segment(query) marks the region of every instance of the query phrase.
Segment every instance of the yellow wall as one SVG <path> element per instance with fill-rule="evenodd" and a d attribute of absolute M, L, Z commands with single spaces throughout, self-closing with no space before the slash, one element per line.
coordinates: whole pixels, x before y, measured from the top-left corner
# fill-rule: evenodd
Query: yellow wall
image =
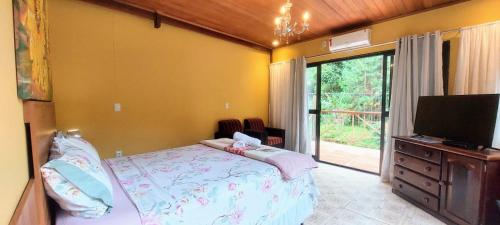
<path fill-rule="evenodd" d="M 26 146 L 24 129 L 22 103 L 17 97 L 14 46 L 14 40 L 12 14 L 12 0 L 0 0 L 0 106 L 0 182 L 1 189 L 0 194 L 0 224 L 8 224 L 27 183 L 28 179 L 27 151 Z"/>
<path fill-rule="evenodd" d="M 396 40 L 402 36 L 412 34 L 421 34 L 437 30 L 441 31 L 479 24 L 493 21 L 500 20 L 500 0 L 473 0 L 470 1 L 413 15 L 383 22 L 369 26 L 372 30 L 372 45 L 384 43 Z M 310 56 L 324 53 L 328 53 L 328 49 L 323 47 L 322 43 L 332 36 L 326 36 L 317 39 L 275 49 L 272 54 L 273 62 L 281 61 L 300 56 Z M 394 49 L 395 45 L 387 45 L 383 46 L 354 51 L 350 51 L 327 55 L 323 57 L 311 58 L 308 62 L 324 61 L 330 59 L 340 58 L 391 49 Z M 453 84 L 456 64 L 456 56 L 458 52 L 458 42 L 459 34 L 456 32 L 445 34 L 443 39 L 451 41 L 450 80 L 450 88 Z M 312 20 L 310 25 L 314 25 L 314 20 Z"/>
<path fill-rule="evenodd" d="M 268 112 L 268 67 L 270 59 L 269 53 L 261 51 L 187 30 L 163 24 L 160 29 L 154 29 L 152 20 L 80 1 L 66 0 L 50 0 L 49 4 L 51 68 L 53 73 L 57 119 L 57 125 L 59 129 L 79 128 L 84 136 L 96 145 L 103 157 L 112 157 L 116 149 L 123 149 L 125 154 L 131 154 L 165 148 L 193 144 L 203 139 L 212 138 L 218 119 L 231 118 L 261 117 L 267 122 Z M 122 112 L 113 112 L 113 105 L 116 101 L 122 104 Z M 230 102 L 230 108 L 225 110 L 225 102 Z"/>

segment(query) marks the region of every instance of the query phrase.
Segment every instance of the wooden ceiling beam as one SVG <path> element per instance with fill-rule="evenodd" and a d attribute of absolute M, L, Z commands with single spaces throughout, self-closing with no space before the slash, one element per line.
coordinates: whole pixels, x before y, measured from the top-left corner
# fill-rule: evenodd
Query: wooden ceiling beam
<path fill-rule="evenodd" d="M 153 14 L 154 28 L 155 28 L 159 29 L 161 26 L 162 21 L 161 20 L 161 16 L 155 11 Z"/>

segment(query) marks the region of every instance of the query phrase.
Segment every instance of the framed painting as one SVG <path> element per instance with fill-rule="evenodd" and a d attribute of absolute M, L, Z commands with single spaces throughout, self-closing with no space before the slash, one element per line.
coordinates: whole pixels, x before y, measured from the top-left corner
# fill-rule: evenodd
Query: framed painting
<path fill-rule="evenodd" d="M 47 0 L 13 0 L 14 25 L 15 43 L 15 52 L 17 76 L 17 87 L 18 97 L 24 100 L 31 100 L 52 101 L 52 84 L 48 61 L 48 55 L 49 51 L 48 44 L 48 30 L 47 7 Z"/>

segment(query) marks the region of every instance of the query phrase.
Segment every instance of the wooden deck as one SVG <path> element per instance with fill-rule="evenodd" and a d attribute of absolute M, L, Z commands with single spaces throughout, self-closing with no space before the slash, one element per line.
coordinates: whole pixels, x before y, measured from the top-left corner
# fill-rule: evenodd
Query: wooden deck
<path fill-rule="evenodd" d="M 367 171 L 379 174 L 380 150 L 376 149 L 371 149 L 352 146 L 333 143 L 334 142 L 321 141 L 320 146 L 320 160 L 323 161 Z"/>

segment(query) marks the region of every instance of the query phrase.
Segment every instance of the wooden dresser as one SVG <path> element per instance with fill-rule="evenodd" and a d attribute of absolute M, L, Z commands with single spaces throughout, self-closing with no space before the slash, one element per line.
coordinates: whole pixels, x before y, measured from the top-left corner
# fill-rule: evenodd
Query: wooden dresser
<path fill-rule="evenodd" d="M 472 225 L 500 225 L 500 170 L 500 151 L 491 150 L 473 151 L 451 147 L 440 144 L 430 144 L 414 140 L 408 137 L 395 137 L 395 143 L 393 192 L 403 198 L 435 216 L 447 224 Z"/>

